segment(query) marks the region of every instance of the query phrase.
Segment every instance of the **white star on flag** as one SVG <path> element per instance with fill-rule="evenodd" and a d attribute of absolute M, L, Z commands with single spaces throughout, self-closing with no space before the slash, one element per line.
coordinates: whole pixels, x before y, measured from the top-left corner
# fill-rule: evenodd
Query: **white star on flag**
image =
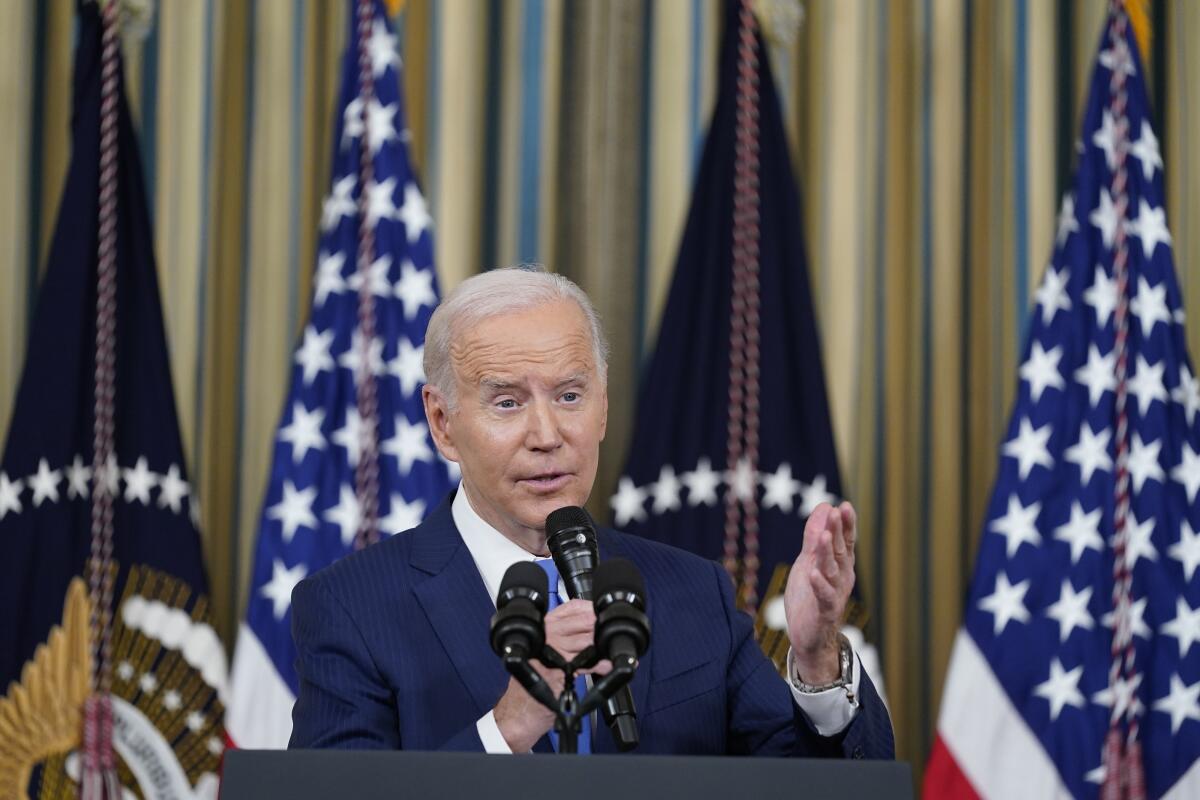
<path fill-rule="evenodd" d="M 32 493 L 32 502 L 35 508 L 40 506 L 43 501 L 58 502 L 59 494 L 57 486 L 61 477 L 61 470 L 51 470 L 46 459 L 42 457 L 39 461 L 37 472 L 29 478 L 29 487 Z"/>
<path fill-rule="evenodd" d="M 1102 266 L 1096 265 L 1093 284 L 1083 292 L 1083 296 L 1086 303 L 1094 308 L 1097 320 L 1097 325 L 1102 329 L 1106 328 L 1110 317 L 1115 310 L 1118 303 L 1118 292 L 1116 279 L 1109 277 L 1107 272 Z"/>
<path fill-rule="evenodd" d="M 1063 354 L 1061 346 L 1052 348 L 1048 353 L 1037 340 L 1033 341 L 1029 358 L 1019 369 L 1020 378 L 1029 383 L 1032 400 L 1036 403 L 1046 388 L 1063 389 L 1064 381 L 1059 371 L 1058 366 Z"/>
<path fill-rule="evenodd" d="M 1140 138 L 1129 146 L 1129 153 L 1141 162 L 1144 179 L 1148 182 L 1152 180 L 1156 169 L 1162 170 L 1163 164 L 1159 148 L 1159 143 L 1148 120 L 1142 119 Z"/>
<path fill-rule="evenodd" d="M 1060 642 L 1066 642 L 1073 630 L 1077 627 L 1086 630 L 1094 628 L 1094 619 L 1087 609 L 1094 589 L 1090 585 L 1077 593 L 1068 578 L 1063 578 L 1059 599 L 1046 608 L 1046 615 L 1058 623 L 1060 630 Z"/>
<path fill-rule="evenodd" d="M 1167 307 L 1166 292 L 1167 288 L 1165 281 L 1152 288 L 1145 277 L 1139 275 L 1137 295 L 1130 301 L 1130 309 L 1132 314 L 1139 319 L 1144 337 L 1149 337 L 1156 323 L 1161 322 L 1169 324 L 1171 320 L 1171 315 Z"/>
<path fill-rule="evenodd" d="M 1197 381 L 1186 364 L 1181 364 L 1179 370 L 1179 383 L 1171 392 L 1171 399 L 1183 406 L 1185 417 L 1189 426 L 1193 424 L 1197 411 L 1200 411 L 1200 381 Z"/>
<path fill-rule="evenodd" d="M 1126 525 L 1128 539 L 1126 545 L 1126 559 L 1129 569 L 1133 570 L 1140 558 L 1145 558 L 1149 561 L 1157 561 L 1157 553 L 1151 538 L 1155 525 L 1155 518 L 1152 514 L 1142 521 L 1138 520 L 1135 514 L 1131 511 L 1128 516 Z"/>
<path fill-rule="evenodd" d="M 327 253 L 322 251 L 318 258 L 318 266 L 315 279 L 315 289 L 314 306 L 321 306 L 330 294 L 346 290 L 346 282 L 342 275 L 345 262 L 345 254 L 341 252 Z"/>
<path fill-rule="evenodd" d="M 1053 430 L 1049 423 L 1037 429 L 1033 428 L 1029 418 L 1025 418 L 1020 421 L 1018 435 L 1004 444 L 1002 450 L 1005 455 L 1016 459 L 1018 463 L 1018 472 L 1021 480 L 1025 480 L 1035 465 L 1040 465 L 1050 470 L 1053 466 L 1054 462 L 1047 448 L 1047 443 Z"/>
<path fill-rule="evenodd" d="M 354 174 L 346 176 L 335 182 L 332 193 L 325 200 L 323 204 L 321 227 L 324 231 L 329 231 L 336 227 L 343 217 L 353 217 L 357 211 L 357 204 L 352 195 L 357 183 L 357 178 Z"/>
<path fill-rule="evenodd" d="M 810 484 L 802 484 L 800 492 L 800 515 L 805 517 L 810 516 L 821 503 L 828 503 L 832 505 L 838 498 L 827 490 L 827 478 L 823 475 L 817 475 Z"/>
<path fill-rule="evenodd" d="M 354 490 L 347 482 L 340 485 L 338 504 L 325 510 L 322 516 L 325 521 L 337 525 L 340 530 L 340 537 L 343 545 L 348 547 L 353 543 L 361 521 L 361 509 Z"/>
<path fill-rule="evenodd" d="M 1082 486 L 1086 487 L 1097 470 L 1112 471 L 1112 460 L 1108 453 L 1108 447 L 1111 436 L 1111 430 L 1104 428 L 1099 431 L 1094 431 L 1085 419 L 1081 424 L 1079 441 L 1065 450 L 1064 455 L 1066 460 L 1079 466 Z"/>
<path fill-rule="evenodd" d="M 617 493 L 611 498 L 610 503 L 614 511 L 615 524 L 619 527 L 626 525 L 631 521 L 643 521 L 646 516 L 644 505 L 647 495 L 645 490 L 636 486 L 628 476 L 622 476 L 619 481 Z"/>
<path fill-rule="evenodd" d="M 1104 626 L 1114 630 L 1114 638 L 1115 646 L 1119 648 L 1127 646 L 1134 635 L 1147 640 L 1151 635 L 1151 631 L 1143 619 L 1148 598 L 1142 598 L 1126 608 L 1128 612 L 1124 617 L 1119 617 L 1114 611 L 1110 611 L 1101 618 Z M 1121 608 L 1120 603 L 1117 608 Z M 1120 619 L 1120 624 L 1116 623 Z"/>
<path fill-rule="evenodd" d="M 1080 230 L 1075 213 L 1075 203 L 1073 194 L 1066 192 L 1063 197 L 1056 230 L 1056 243 L 1061 246 L 1068 238 L 1070 234 Z"/>
<path fill-rule="evenodd" d="M 366 271 L 367 275 L 366 283 L 371 294 L 381 298 L 390 296 L 392 289 L 388 276 L 392 261 L 391 255 L 384 254 L 375 259 L 368 267 Z M 348 288 L 356 293 L 360 292 L 364 283 L 362 274 L 357 270 L 349 276 L 346 282 Z"/>
<path fill-rule="evenodd" d="M 269 519 L 278 520 L 282 525 L 282 534 L 284 541 L 290 543 L 299 528 L 304 527 L 310 530 L 316 530 L 317 520 L 311 508 L 317 494 L 316 486 L 298 491 L 291 480 L 285 480 L 283 484 L 283 495 L 278 503 L 267 510 L 266 515 Z"/>
<path fill-rule="evenodd" d="M 1160 633 L 1177 639 L 1181 658 L 1186 657 L 1192 644 L 1200 641 L 1200 608 L 1194 610 L 1181 595 L 1176 600 L 1176 616 L 1163 624 L 1160 628 Z"/>
<path fill-rule="evenodd" d="M 1106 109 L 1103 113 L 1101 127 L 1093 134 L 1092 142 L 1103 151 L 1107 167 L 1111 172 L 1116 168 L 1117 132 L 1115 123 L 1112 113 Z"/>
<path fill-rule="evenodd" d="M 280 429 L 278 439 L 291 445 L 291 456 L 294 464 L 300 464 L 309 450 L 323 451 L 327 443 L 321 430 L 325 417 L 325 409 L 317 408 L 309 412 L 301 401 L 295 401 L 292 408 L 292 420 L 287 426 Z"/>
<path fill-rule="evenodd" d="M 88 485 L 91 478 L 91 467 L 84 464 L 80 455 L 76 455 L 71 465 L 66 467 L 66 475 L 68 484 L 67 491 L 69 499 L 86 498 L 90 495 Z"/>
<path fill-rule="evenodd" d="M 1170 690 L 1167 695 L 1153 703 L 1154 710 L 1166 713 L 1171 716 L 1171 724 L 1172 734 L 1176 734 L 1185 719 L 1200 721 L 1200 681 L 1189 685 L 1184 684 L 1178 673 L 1170 676 Z"/>
<path fill-rule="evenodd" d="M 1200 564 L 1200 532 L 1193 530 L 1189 522 L 1185 518 L 1181 523 L 1180 540 L 1168 547 L 1168 554 L 1180 563 L 1187 581 L 1191 582 L 1196 571 Z"/>
<path fill-rule="evenodd" d="M 751 466 L 749 460 L 743 457 L 738 460 L 733 470 L 727 471 L 725 478 L 729 491 L 733 492 L 736 497 L 743 500 L 748 500 L 756 495 L 757 487 L 757 476 L 755 471 Z"/>
<path fill-rule="evenodd" d="M 357 465 L 361 455 L 364 435 L 369 435 L 370 422 L 365 425 L 356 407 L 351 406 L 347 408 L 345 421 L 342 427 L 334 431 L 331 438 L 334 443 L 346 450 L 349 463 L 352 467 Z"/>
<path fill-rule="evenodd" d="M 995 587 L 993 593 L 979 601 L 979 608 L 994 614 L 994 632 L 997 637 L 1004 631 L 1010 621 L 1015 620 L 1022 623 L 1029 621 L 1030 615 L 1024 604 L 1024 598 L 1030 584 L 1029 579 L 1014 585 L 1010 584 L 1005 573 L 1002 571 L 997 573 Z"/>
<path fill-rule="evenodd" d="M 1122 718 L 1128 712 L 1130 716 L 1140 716 L 1144 709 L 1140 700 L 1136 700 L 1136 693 L 1142 681 L 1143 675 L 1137 672 L 1129 681 L 1119 677 L 1114 684 L 1093 695 L 1092 700 L 1097 704 L 1110 708 L 1112 721 Z"/>
<path fill-rule="evenodd" d="M 1042 323 L 1047 325 L 1051 322 L 1059 310 L 1069 311 L 1071 307 L 1070 299 L 1066 291 L 1069 274 L 1067 269 L 1056 270 L 1052 264 L 1045 270 L 1044 279 L 1035 294 L 1037 304 L 1041 310 Z"/>
<path fill-rule="evenodd" d="M 357 377 L 362 369 L 363 341 L 360 331 L 355 329 L 347 350 L 340 355 L 338 359 L 339 366 L 348 370 Z M 378 377 L 384 374 L 385 370 L 383 355 L 384 341 L 378 337 L 373 337 L 367 356 L 368 367 L 371 374 Z"/>
<path fill-rule="evenodd" d="M 389 513 L 379 521 L 380 531 L 386 534 L 393 534 L 406 531 L 417 526 L 423 518 L 425 511 L 425 502 L 419 499 L 409 503 L 398 493 L 392 493 L 390 498 Z"/>
<path fill-rule="evenodd" d="M 10 512 L 18 514 L 23 511 L 20 499 L 23 483 L 21 479 L 11 481 L 5 473 L 0 472 L 0 521 Z"/>
<path fill-rule="evenodd" d="M 367 39 L 367 48 L 372 67 L 373 75 L 377 79 L 390 67 L 398 67 L 400 63 L 397 47 L 398 37 L 388 32 L 383 22 L 377 18 L 373 22 L 371 34 Z"/>
<path fill-rule="evenodd" d="M 1143 199 L 1139 199 L 1139 213 L 1137 218 L 1127 223 L 1130 233 L 1141 239 L 1144 258 L 1150 259 L 1159 243 L 1170 245 L 1173 241 L 1166 224 L 1165 211 L 1162 207 L 1153 208 Z"/>
<path fill-rule="evenodd" d="M 700 505 L 711 506 L 716 504 L 718 500 L 717 489 L 721 480 L 719 473 L 713 470 L 709 458 L 702 458 L 698 460 L 696 469 L 682 474 L 681 478 L 688 491 L 688 505 L 693 508 Z"/>
<path fill-rule="evenodd" d="M 160 476 L 159 483 L 160 493 L 157 503 L 160 508 L 169 508 L 174 513 L 179 513 L 182 507 L 183 499 L 189 495 L 190 490 L 186 481 L 182 480 L 180 468 L 175 464 L 171 464 L 166 474 Z"/>
<path fill-rule="evenodd" d="M 793 496 L 801 489 L 801 482 L 793 478 L 790 464 L 782 463 L 774 473 L 765 474 L 762 479 L 764 490 L 763 509 L 777 507 L 785 513 L 791 513 L 794 507 Z"/>
<path fill-rule="evenodd" d="M 1090 512 L 1085 513 L 1079 500 L 1073 500 L 1069 521 L 1055 529 L 1054 537 L 1056 540 L 1066 542 L 1070 547 L 1072 564 L 1077 564 L 1085 549 L 1090 549 L 1099 553 L 1103 551 L 1104 542 L 1099 532 L 1101 509 L 1097 508 Z"/>
<path fill-rule="evenodd" d="M 1034 688 L 1034 694 L 1049 701 L 1051 720 L 1056 720 L 1065 705 L 1083 709 L 1087 701 L 1079 690 L 1078 685 L 1083 673 L 1083 665 L 1078 666 L 1068 672 L 1063 669 L 1060 659 L 1056 657 L 1051 660 L 1049 678 Z"/>
<path fill-rule="evenodd" d="M 423 365 L 424 347 L 414 347 L 406 337 L 400 336 L 397 354 L 387 365 L 388 373 L 399 380 L 402 394 L 409 395 L 416 391 L 417 387 L 426 380 Z"/>
<path fill-rule="evenodd" d="M 1041 510 L 1041 502 L 1035 502 L 1025 507 L 1014 493 L 1008 497 L 1006 513 L 992 522 L 988 530 L 1006 537 L 1006 552 L 1010 560 L 1022 544 L 1026 542 L 1036 546 L 1043 540 L 1036 527 L 1036 520 Z"/>
<path fill-rule="evenodd" d="M 1087 387 L 1090 406 L 1097 406 L 1103 397 L 1104 392 L 1109 391 L 1115 392 L 1116 387 L 1115 364 L 1115 352 L 1105 356 L 1101 355 L 1098 348 L 1095 344 L 1090 344 L 1086 364 L 1076 370 L 1074 374 L 1077 382 Z"/>
<path fill-rule="evenodd" d="M 123 470 L 123 476 L 126 484 L 124 498 L 126 502 L 136 501 L 144 505 L 150 505 L 150 493 L 157 483 L 156 475 L 148 469 L 148 464 L 145 457 L 139 457 L 133 469 L 127 468 Z"/>
<path fill-rule="evenodd" d="M 671 465 L 666 464 L 661 467 L 658 479 L 650 488 L 653 499 L 652 509 L 655 514 L 660 514 L 670 510 L 678 510 L 681 506 L 680 494 L 682 486 Z"/>
<path fill-rule="evenodd" d="M 290 605 L 291 597 L 294 588 L 307 575 L 307 569 L 304 563 L 299 563 L 288 569 L 281 559 L 275 559 L 272 568 L 272 579 L 261 587 L 260 594 L 272 601 L 273 613 L 276 619 L 282 619 Z"/>
<path fill-rule="evenodd" d="M 393 103 L 386 106 L 381 105 L 378 101 L 373 98 L 367 104 L 367 136 L 369 151 L 376 155 L 386 142 L 395 141 L 397 137 L 394 118 L 398 110 L 398 104 Z"/>
<path fill-rule="evenodd" d="M 318 332 L 311 323 L 305 328 L 302 345 L 297 350 L 295 356 L 295 362 L 301 366 L 304 384 L 310 384 L 319 373 L 334 369 L 334 363 L 330 350 L 334 336 L 333 330 Z"/>
<path fill-rule="evenodd" d="M 366 225 L 370 228 L 375 228 L 381 219 L 394 219 L 396 212 L 393 197 L 396 185 L 396 178 L 390 177 L 382 182 L 370 181 L 366 188 L 367 198 Z"/>
<path fill-rule="evenodd" d="M 422 307 L 427 305 L 431 306 L 435 304 L 436 298 L 432 285 L 433 275 L 431 271 L 415 268 L 411 261 L 403 261 L 401 267 L 401 274 L 394 291 L 396 297 L 401 300 L 405 319 L 415 318 Z"/>
<path fill-rule="evenodd" d="M 1140 492 L 1147 480 L 1153 479 L 1161 483 L 1166 479 L 1159 461 L 1159 455 L 1162 445 L 1162 440 L 1157 440 L 1147 443 L 1143 442 L 1139 433 L 1134 432 L 1132 444 L 1128 457 L 1127 464 L 1135 492 Z"/>
<path fill-rule="evenodd" d="M 1144 417 L 1147 413 L 1152 403 L 1156 400 L 1166 403 L 1168 398 L 1167 392 L 1163 381 L 1164 363 L 1160 362 L 1151 366 L 1140 353 L 1136 359 L 1137 367 L 1136 371 L 1132 377 L 1128 379 L 1128 392 L 1136 398 L 1139 413 Z"/>
<path fill-rule="evenodd" d="M 405 185 L 403 204 L 395 217 L 404 224 L 407 240 L 410 245 L 416 242 L 424 231 L 429 228 L 432 223 L 432 218 L 427 209 L 426 203 L 415 183 L 410 182 Z"/>
<path fill-rule="evenodd" d="M 1120 221 L 1117 215 L 1117 211 L 1107 188 L 1102 187 L 1100 191 L 1100 204 L 1089 216 L 1089 222 L 1100 230 L 1103 243 L 1105 248 L 1111 249 L 1115 238 L 1116 229 Z"/>
<path fill-rule="evenodd" d="M 382 453 L 397 457 L 400 474 L 407 475 L 416 461 L 427 462 L 433 460 L 433 454 L 428 444 L 428 428 L 424 422 L 411 423 L 402 415 L 397 415 L 394 420 L 394 435 L 383 442 Z"/>

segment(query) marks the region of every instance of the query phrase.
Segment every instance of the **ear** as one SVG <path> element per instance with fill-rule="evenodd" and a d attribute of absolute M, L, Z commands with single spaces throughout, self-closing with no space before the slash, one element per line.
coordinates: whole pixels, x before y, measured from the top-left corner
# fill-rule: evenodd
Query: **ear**
<path fill-rule="evenodd" d="M 443 457 L 450 461 L 459 462 L 459 457 L 457 449 L 453 443 L 451 433 L 451 422 L 452 416 L 446 397 L 435 387 L 427 384 L 422 387 L 422 400 L 430 432 L 437 448 Z"/>

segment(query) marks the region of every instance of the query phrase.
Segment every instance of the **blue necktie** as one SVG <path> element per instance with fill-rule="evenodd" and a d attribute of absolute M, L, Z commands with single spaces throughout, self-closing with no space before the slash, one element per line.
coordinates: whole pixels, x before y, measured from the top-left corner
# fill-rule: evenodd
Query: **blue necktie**
<path fill-rule="evenodd" d="M 559 573 L 552 559 L 543 559 L 535 561 L 547 574 L 549 587 L 548 602 L 548 612 L 563 603 L 558 591 L 559 583 Z M 589 754 L 591 742 L 591 727 L 589 718 L 583 718 L 582 727 L 577 742 L 577 754 Z M 575 681 L 575 694 L 581 700 L 586 695 L 587 689 L 586 678 L 580 674 Z M 558 734 L 552 729 L 549 733 L 552 743 L 556 751 L 559 749 Z"/>

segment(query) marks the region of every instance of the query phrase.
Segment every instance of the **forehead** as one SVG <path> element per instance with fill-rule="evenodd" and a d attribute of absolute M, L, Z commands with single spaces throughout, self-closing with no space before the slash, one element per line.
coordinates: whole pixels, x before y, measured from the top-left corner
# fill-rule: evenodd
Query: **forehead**
<path fill-rule="evenodd" d="M 582 310 L 574 301 L 564 300 L 486 318 L 465 330 L 456 333 L 450 348 L 451 361 L 460 380 L 476 385 L 486 380 L 558 379 L 573 374 L 592 375 L 597 369 L 589 324 Z"/>

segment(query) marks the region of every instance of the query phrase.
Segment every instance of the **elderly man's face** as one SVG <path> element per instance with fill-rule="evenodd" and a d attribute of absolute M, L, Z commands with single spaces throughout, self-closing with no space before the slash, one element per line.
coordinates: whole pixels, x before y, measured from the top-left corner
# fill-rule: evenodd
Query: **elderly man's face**
<path fill-rule="evenodd" d="M 605 435 L 607 411 L 606 387 L 601 383 L 587 320 L 581 309 L 573 301 L 561 301 L 524 311 L 494 317 L 458 335 L 450 348 L 458 395 L 458 407 L 451 411 L 433 389 L 426 392 L 426 410 L 437 444 L 446 457 L 459 463 L 472 505 L 485 520 L 518 543 L 532 543 L 550 511 L 569 505 L 583 505 L 591 490 L 597 467 L 599 445 Z"/>

